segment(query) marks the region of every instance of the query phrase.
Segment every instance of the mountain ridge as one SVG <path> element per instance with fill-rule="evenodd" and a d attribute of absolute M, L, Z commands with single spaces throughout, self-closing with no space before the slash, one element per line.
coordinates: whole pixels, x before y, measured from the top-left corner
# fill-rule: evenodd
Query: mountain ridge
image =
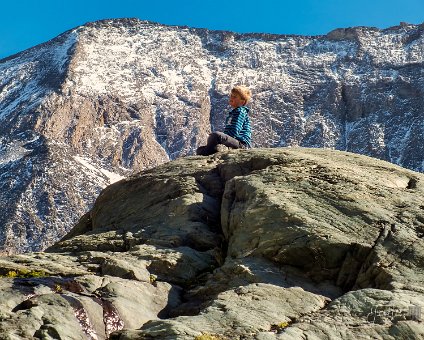
<path fill-rule="evenodd" d="M 244 32 L 244 33 L 227 30 L 211 29 L 199 27 L 193 27 L 185 25 L 179 25 L 161 24 L 163 23 L 153 21 L 140 19 L 136 17 L 128 18 L 122 17 L 124 18 L 118 18 L 102 19 L 88 22 L 70 29 L 46 41 L 0 59 L 0 63 L 8 61 L 9 59 L 13 59 L 23 53 L 29 52 L 33 49 L 46 45 L 62 36 L 74 31 L 82 27 L 98 27 L 102 25 L 125 23 L 131 24 L 132 23 L 142 23 L 147 25 L 167 27 L 181 29 L 187 29 L 195 31 L 209 31 L 227 33 L 231 33 L 242 36 L 249 36 L 258 37 L 262 36 L 281 37 L 296 37 L 319 38 L 332 37 L 334 33 L 355 31 L 357 29 L 373 30 L 383 32 L 399 29 L 410 26 L 415 26 L 420 29 L 424 29 L 424 22 L 420 24 L 413 24 L 406 22 L 401 22 L 400 24 L 384 28 L 380 28 L 373 26 L 356 26 L 341 28 L 336 28 L 325 34 L 310 35 L 294 34 L 284 34 L 265 32 Z"/>
<path fill-rule="evenodd" d="M 0 175 L 2 179 L 1 203 L 9 207 L 9 214 L 0 218 L 0 246 L 3 251 L 24 251 L 41 249 L 66 234 L 79 217 L 87 211 L 100 191 L 115 178 L 155 166 L 179 157 L 192 154 L 198 145 L 203 143 L 211 129 L 221 129 L 227 105 L 227 93 L 236 83 L 244 83 L 253 89 L 252 113 L 253 139 L 256 147 L 303 146 L 346 150 L 388 160 L 418 171 L 424 171 L 424 147 L 422 118 L 423 94 L 422 66 L 424 58 L 421 42 L 424 38 L 422 25 L 403 25 L 393 29 L 353 28 L 336 30 L 319 37 L 250 34 L 163 25 L 132 19 L 96 21 L 70 30 L 47 42 L 0 62 Z M 14 173 L 28 174 L 22 181 Z M 30 239 L 42 240 L 37 247 Z M 43 239 L 43 234 L 50 229 L 49 236 Z M 30 203 L 26 196 L 35 197 Z M 65 182 L 67 189 L 61 192 Z"/>

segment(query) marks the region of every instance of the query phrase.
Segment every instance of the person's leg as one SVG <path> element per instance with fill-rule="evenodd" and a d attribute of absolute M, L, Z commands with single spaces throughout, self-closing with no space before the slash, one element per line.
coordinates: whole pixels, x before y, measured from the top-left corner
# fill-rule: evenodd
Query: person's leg
<path fill-rule="evenodd" d="M 218 143 L 216 136 L 212 136 L 215 134 L 213 133 L 211 133 L 208 137 L 207 144 L 203 146 L 198 147 L 196 151 L 196 154 L 199 155 L 207 156 L 213 154 L 217 152 L 216 147 L 216 146 Z"/>
<path fill-rule="evenodd" d="M 213 132 L 208 136 L 207 145 L 203 146 L 201 146 L 196 150 L 196 154 L 199 155 L 209 155 L 213 154 L 217 152 L 216 147 L 218 144 L 222 144 L 228 147 L 235 149 L 242 147 L 241 143 L 236 139 L 222 132 Z"/>
<path fill-rule="evenodd" d="M 237 149 L 242 147 L 242 144 L 236 139 L 222 132 L 215 132 L 209 136 L 214 135 L 212 138 L 214 138 L 215 146 L 218 144 L 222 144 L 230 148 Z"/>

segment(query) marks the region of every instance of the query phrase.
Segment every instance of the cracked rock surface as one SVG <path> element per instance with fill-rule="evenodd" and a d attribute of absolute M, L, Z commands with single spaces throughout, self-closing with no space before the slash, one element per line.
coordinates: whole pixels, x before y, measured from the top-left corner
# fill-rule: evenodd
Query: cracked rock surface
<path fill-rule="evenodd" d="M 84 216 L 68 235 L 45 252 L 0 258 L 0 337 L 6 339 L 54 339 L 59 338 L 86 339 L 193 339 L 205 333 L 219 339 L 374 339 L 421 338 L 424 334 L 420 311 L 424 303 L 424 201 L 424 175 L 376 159 L 344 152 L 320 149 L 282 148 L 225 151 L 211 156 L 181 158 L 122 180 L 104 189 L 90 212 Z"/>

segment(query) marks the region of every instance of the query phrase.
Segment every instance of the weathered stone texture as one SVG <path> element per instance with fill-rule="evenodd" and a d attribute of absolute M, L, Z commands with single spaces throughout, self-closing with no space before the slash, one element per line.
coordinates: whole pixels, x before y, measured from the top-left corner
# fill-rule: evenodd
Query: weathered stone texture
<path fill-rule="evenodd" d="M 186 157 L 121 180 L 102 191 L 93 208 L 65 238 L 44 252 L 0 258 L 0 281 L 0 330 L 5 339 L 66 337 L 73 333 L 74 338 L 149 339 L 194 339 L 202 334 L 224 339 L 327 339 L 420 338 L 424 332 L 418 309 L 424 307 L 424 247 L 421 241 L 424 233 L 423 175 L 382 161 L 349 153 L 320 149 L 289 148 L 224 151 L 209 157 Z"/>

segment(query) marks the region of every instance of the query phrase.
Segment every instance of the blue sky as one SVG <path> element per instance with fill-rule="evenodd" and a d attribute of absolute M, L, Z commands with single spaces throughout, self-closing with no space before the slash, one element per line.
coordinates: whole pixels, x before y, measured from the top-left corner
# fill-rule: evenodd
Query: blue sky
<path fill-rule="evenodd" d="M 181 25 L 239 32 L 263 32 L 281 34 L 317 35 L 325 34 L 336 28 L 358 26 L 370 26 L 382 28 L 398 25 L 400 21 L 416 24 L 424 23 L 424 0 L 278 0 L 253 0 L 231 1 L 213 0 L 209 1 L 167 0 L 92 0 L 73 0 L 68 1 L 56 0 L 28 0 L 12 1 L 1 2 L 0 9 L 0 59 L 51 39 L 67 30 L 86 23 L 102 19 L 132 17 L 172 25 Z"/>

